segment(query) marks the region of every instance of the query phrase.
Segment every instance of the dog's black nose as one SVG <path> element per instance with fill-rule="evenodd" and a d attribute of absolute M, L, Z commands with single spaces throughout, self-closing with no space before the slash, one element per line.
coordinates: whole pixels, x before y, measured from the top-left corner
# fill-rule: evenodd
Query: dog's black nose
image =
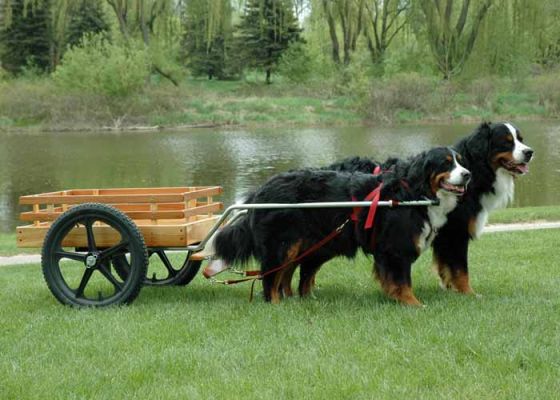
<path fill-rule="evenodd" d="M 534 153 L 535 152 L 531 149 L 527 149 L 523 151 L 524 157 L 525 155 L 525 160 L 526 162 L 530 161 Z"/>
<path fill-rule="evenodd" d="M 471 175 L 472 175 L 471 172 L 467 171 L 465 171 L 461 173 L 461 175 L 463 178 L 463 179 L 465 182 L 470 181 Z"/>

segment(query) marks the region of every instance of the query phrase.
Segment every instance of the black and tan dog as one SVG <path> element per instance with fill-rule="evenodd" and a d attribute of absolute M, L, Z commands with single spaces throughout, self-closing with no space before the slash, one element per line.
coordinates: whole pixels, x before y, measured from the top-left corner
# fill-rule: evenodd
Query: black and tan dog
<path fill-rule="evenodd" d="M 469 241 L 478 237 L 487 221 L 489 213 L 495 209 L 505 207 L 513 197 L 514 185 L 514 178 L 527 172 L 529 163 L 533 155 L 533 150 L 524 144 L 519 130 L 510 123 L 483 123 L 470 135 L 459 140 L 454 147 L 462 157 L 461 162 L 472 174 L 472 179 L 466 192 L 458 206 L 448 215 L 448 219 L 433 242 L 434 263 L 441 280 L 441 286 L 463 293 L 473 293 L 468 277 L 468 247 Z M 379 164 L 375 161 L 367 158 L 352 157 L 323 168 L 331 170 L 353 172 L 370 172 Z M 383 168 L 389 168 L 394 160 L 384 163 Z"/>
<path fill-rule="evenodd" d="M 489 213 L 495 209 L 505 207 L 513 198 L 515 177 L 528 172 L 528 164 L 533 156 L 533 150 L 523 143 L 523 139 L 518 129 L 509 122 L 492 124 L 484 122 L 470 135 L 462 139 L 454 146 L 463 158 L 463 165 L 471 171 L 473 176 L 468 189 L 459 205 L 448 217 L 447 223 L 442 227 L 433 243 L 434 262 L 441 280 L 442 287 L 469 294 L 474 293 L 469 283 L 468 266 L 468 249 L 469 241 L 478 237 L 487 221 Z"/>
<path fill-rule="evenodd" d="M 440 200 L 440 206 L 380 208 L 377 212 L 372 229 L 365 229 L 368 208 L 358 213 L 356 222 L 349 222 L 351 211 L 344 208 L 253 210 L 248 214 L 219 232 L 214 241 L 216 256 L 230 264 L 247 262 L 252 255 L 260 262 L 262 274 L 296 258 L 299 254 L 323 239 L 338 227 L 343 226 L 339 235 L 318 250 L 301 261 L 300 296 L 309 294 L 313 277 L 323 263 L 337 256 L 354 257 L 359 248 L 373 255 L 375 260 L 374 269 L 383 289 L 389 297 L 410 305 L 421 304 L 412 292 L 411 265 L 434 238 L 436 230 L 446 222 L 446 215 L 456 207 L 458 198 L 463 194 L 470 177 L 470 172 L 459 164 L 458 156 L 451 148 L 440 147 L 420 154 L 406 161 L 393 161 L 391 170 L 380 175 L 311 169 L 288 172 L 273 177 L 250 196 L 245 203 L 289 203 L 350 201 L 354 199 L 363 199 L 383 182 L 380 199 L 405 201 L 427 198 Z M 295 264 L 265 276 L 263 280 L 264 296 L 267 301 L 279 302 L 282 296 L 291 294 L 290 282 Z"/>

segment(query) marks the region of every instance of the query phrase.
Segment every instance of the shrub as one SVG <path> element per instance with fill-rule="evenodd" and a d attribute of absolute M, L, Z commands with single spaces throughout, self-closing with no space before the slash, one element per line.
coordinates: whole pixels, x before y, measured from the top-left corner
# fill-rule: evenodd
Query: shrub
<path fill-rule="evenodd" d="M 491 77 L 477 79 L 471 82 L 467 89 L 473 100 L 473 102 L 476 106 L 490 108 L 491 106 L 492 100 L 496 93 L 497 87 L 496 83 L 496 79 Z"/>
<path fill-rule="evenodd" d="M 140 91 L 144 86 L 150 73 L 150 65 L 148 53 L 142 44 L 121 45 L 109 42 L 99 35 L 84 36 L 80 45 L 72 48 L 65 53 L 61 64 L 53 75 L 54 82 L 63 89 L 82 91 L 104 95 L 122 97 Z"/>
<path fill-rule="evenodd" d="M 538 98 L 539 105 L 544 107 L 546 114 L 550 116 L 560 116 L 560 72 L 556 72 L 539 76 L 533 79 L 529 84 L 529 91 Z"/>
<path fill-rule="evenodd" d="M 392 121 L 398 113 L 404 111 L 409 113 L 422 114 L 431 110 L 434 97 L 437 87 L 436 83 L 433 79 L 425 77 L 415 73 L 408 73 L 404 74 L 398 74 L 387 80 L 374 82 L 370 89 L 366 104 L 367 109 L 365 111 L 372 119 L 377 120 Z"/>
<path fill-rule="evenodd" d="M 300 83 L 306 82 L 310 77 L 312 69 L 312 60 L 310 55 L 308 54 L 306 46 L 299 42 L 296 42 L 289 47 L 282 55 L 278 65 L 278 71 L 280 75 L 291 82 Z"/>

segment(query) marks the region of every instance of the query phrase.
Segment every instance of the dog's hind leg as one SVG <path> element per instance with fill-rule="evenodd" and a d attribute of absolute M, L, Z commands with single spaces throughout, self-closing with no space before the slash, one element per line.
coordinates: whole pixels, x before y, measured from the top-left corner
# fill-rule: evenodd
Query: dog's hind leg
<path fill-rule="evenodd" d="M 304 260 L 300 267 L 300 280 L 298 289 L 300 297 L 305 297 L 311 294 L 313 288 L 315 284 L 316 275 L 324 262 L 325 262 L 330 258 L 316 257 Z"/>
<path fill-rule="evenodd" d="M 291 285 L 292 278 L 296 268 L 297 268 L 297 264 L 293 263 L 288 267 L 287 267 L 282 276 L 282 284 L 281 282 L 282 289 L 284 296 L 288 297 L 292 297 L 293 293 Z"/>

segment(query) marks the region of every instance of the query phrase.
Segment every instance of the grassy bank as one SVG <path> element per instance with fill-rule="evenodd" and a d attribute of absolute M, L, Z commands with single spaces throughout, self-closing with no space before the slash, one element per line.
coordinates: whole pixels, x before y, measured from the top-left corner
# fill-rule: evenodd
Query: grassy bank
<path fill-rule="evenodd" d="M 430 121 L 501 119 L 556 118 L 560 112 L 560 79 L 554 74 L 527 79 L 523 82 L 490 78 L 467 82 L 446 82 L 414 74 L 403 74 L 375 82 L 346 80 L 343 84 L 336 78 L 302 84 L 294 84 L 280 81 L 270 85 L 248 81 L 226 82 L 220 81 L 184 80 L 178 88 L 164 82 L 147 84 L 141 92 L 118 97 L 60 89 L 50 78 L 21 79 L 0 82 L 0 130 L 36 129 L 59 130 L 86 130 L 108 128 L 153 127 L 160 126 L 168 128 L 203 125 L 280 126 L 321 126 Z"/>
<path fill-rule="evenodd" d="M 560 230 L 486 235 L 472 246 L 471 282 L 482 298 L 467 297 L 439 290 L 426 253 L 415 265 L 413 278 L 416 295 L 429 306 L 423 310 L 398 306 L 385 298 L 370 277 L 371 261 L 361 256 L 356 261 L 338 260 L 330 263 L 319 273 L 316 299 L 291 299 L 278 306 L 266 305 L 260 298 L 248 303 L 248 286 L 223 287 L 210 285 L 199 277 L 187 288 L 145 288 L 132 306 L 100 310 L 75 310 L 59 305 L 48 291 L 38 265 L 3 268 L 0 275 L 3 330 L 0 340 L 0 398 L 187 398 L 191 399 L 326 398 L 380 399 L 402 397 L 429 399 L 463 398 L 467 399 L 556 398 L 560 387 L 560 352 L 557 316 L 560 303 L 557 273 L 550 266 L 560 264 L 560 254 L 556 251 Z M 515 244 L 504 253 L 503 243 Z"/>

